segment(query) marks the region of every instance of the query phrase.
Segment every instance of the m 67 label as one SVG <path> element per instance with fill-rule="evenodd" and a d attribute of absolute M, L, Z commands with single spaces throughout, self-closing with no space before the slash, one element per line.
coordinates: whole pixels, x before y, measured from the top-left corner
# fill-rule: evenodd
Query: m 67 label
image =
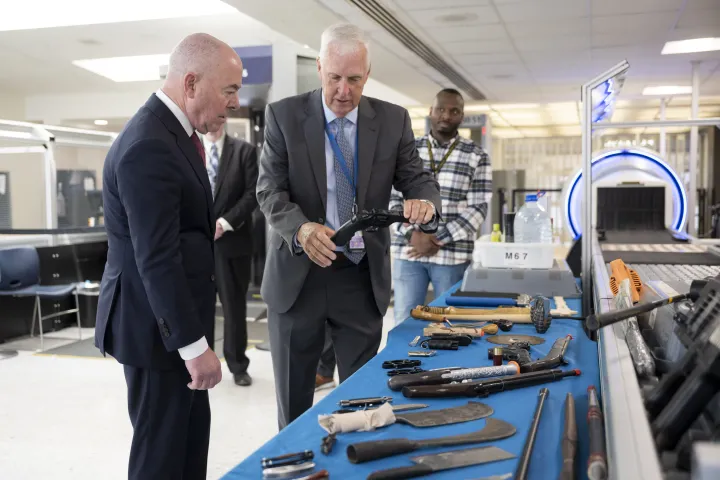
<path fill-rule="evenodd" d="M 510 250 L 504 252 L 504 263 L 506 266 L 519 267 L 525 266 L 529 261 L 529 252 L 522 250 Z"/>

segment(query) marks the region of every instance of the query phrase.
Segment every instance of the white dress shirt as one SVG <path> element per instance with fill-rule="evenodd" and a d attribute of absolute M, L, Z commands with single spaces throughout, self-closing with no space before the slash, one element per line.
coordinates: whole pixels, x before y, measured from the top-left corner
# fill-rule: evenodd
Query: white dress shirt
<path fill-rule="evenodd" d="M 218 140 L 213 142 L 205 135 L 202 136 L 203 140 L 203 144 L 206 152 L 206 156 L 208 159 L 211 158 L 212 152 L 211 154 L 212 148 L 214 144 L 217 150 L 218 159 L 222 158 L 223 148 L 225 140 L 226 134 L 224 131 L 222 135 Z M 216 220 L 220 223 L 224 231 L 233 231 L 233 228 L 226 219 L 221 217 Z M 219 180 L 216 176 L 216 182 Z"/>
<path fill-rule="evenodd" d="M 170 110 L 175 116 L 181 124 L 189 137 L 193 134 L 194 130 L 189 120 L 183 111 L 160 89 L 156 93 L 156 95 Z M 190 360 L 200 356 L 210 347 L 206 339 L 203 335 L 199 340 L 177 350 L 183 360 Z"/>

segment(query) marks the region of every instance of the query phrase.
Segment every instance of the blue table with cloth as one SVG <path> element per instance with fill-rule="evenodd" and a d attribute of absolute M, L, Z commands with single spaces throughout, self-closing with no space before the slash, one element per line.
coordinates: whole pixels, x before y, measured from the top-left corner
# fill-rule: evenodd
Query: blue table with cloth
<path fill-rule="evenodd" d="M 382 368 L 383 361 L 408 358 L 407 351 L 421 349 L 407 346 L 430 322 L 409 318 L 390 331 L 386 347 L 373 359 L 314 406 L 223 477 L 227 480 L 262 479 L 261 459 L 310 449 L 315 455 L 316 471 L 327 469 L 331 479 L 364 479 L 374 471 L 414 465 L 408 458 L 415 456 L 490 445 L 499 447 L 515 455 L 512 459 L 435 473 L 433 479 L 473 479 L 515 472 L 537 403 L 538 392 L 543 386 L 549 389 L 537 435 L 529 469 L 529 480 L 558 478 L 562 462 L 561 441 L 564 423 L 564 404 L 567 392 L 571 392 L 575 400 L 578 433 L 577 478 L 587 478 L 588 436 L 586 417 L 588 400 L 587 387 L 592 384 L 599 390 L 599 374 L 597 344 L 588 339 L 579 321 L 555 319 L 546 334 L 537 334 L 530 324 L 515 324 L 510 333 L 542 336 L 546 341 L 541 345 L 531 347 L 530 354 L 533 361 L 546 355 L 557 338 L 570 334 L 574 337 L 565 353 L 570 364 L 561 369 L 581 369 L 581 376 L 565 378 L 556 382 L 493 394 L 486 398 L 407 398 L 389 389 L 387 371 Z M 430 405 L 425 409 L 411 411 L 416 412 L 464 405 L 470 400 L 479 401 L 494 408 L 493 417 L 507 421 L 516 427 L 517 431 L 513 436 L 499 441 L 467 445 L 426 449 L 360 464 L 351 464 L 346 455 L 346 447 L 352 443 L 395 438 L 426 439 L 474 432 L 485 426 L 485 419 L 445 426 L 419 428 L 397 423 L 369 432 L 340 433 L 330 455 L 323 455 L 320 450 L 321 441 L 328 433 L 319 426 L 318 416 L 338 410 L 340 400 L 376 396 L 391 396 L 395 405 L 406 403 L 422 403 Z M 420 357 L 423 369 L 458 366 L 463 367 L 491 366 L 487 351 L 493 345 L 484 337 L 456 351 L 438 350 L 435 357 Z M 432 306 L 446 306 L 446 297 L 458 288 L 458 284 L 433 302 Z M 569 308 L 581 312 L 581 299 L 566 299 Z"/>

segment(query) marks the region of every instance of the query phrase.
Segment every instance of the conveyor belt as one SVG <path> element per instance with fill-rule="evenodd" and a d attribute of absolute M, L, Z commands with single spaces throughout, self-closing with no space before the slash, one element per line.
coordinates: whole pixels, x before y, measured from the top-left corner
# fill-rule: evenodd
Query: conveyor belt
<path fill-rule="evenodd" d="M 720 266 L 720 257 L 708 252 L 700 253 L 690 253 L 655 251 L 605 251 L 603 248 L 603 259 L 607 263 L 617 259 L 621 259 L 627 264 L 656 264 L 679 265 L 708 266 L 706 265 Z"/>
<path fill-rule="evenodd" d="M 636 271 L 643 282 L 662 281 L 666 283 L 680 293 L 685 293 L 689 291 L 691 282 L 697 279 L 702 279 L 709 276 L 713 277 L 720 274 L 720 267 L 716 266 L 698 265 L 680 265 L 658 264 L 629 264 L 628 267 Z"/>
<path fill-rule="evenodd" d="M 667 229 L 652 231 L 648 230 L 626 231 L 618 231 L 608 230 L 604 232 L 604 240 L 600 241 L 601 246 L 607 243 L 624 244 L 660 244 L 687 243 L 683 241 L 676 240 Z"/>

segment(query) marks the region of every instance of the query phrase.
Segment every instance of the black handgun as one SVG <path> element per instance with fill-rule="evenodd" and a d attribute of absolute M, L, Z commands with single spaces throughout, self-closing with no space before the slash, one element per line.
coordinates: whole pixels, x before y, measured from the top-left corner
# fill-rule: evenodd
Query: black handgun
<path fill-rule="evenodd" d="M 568 335 L 556 340 L 548 354 L 544 357 L 538 360 L 533 362 L 528 351 L 529 345 L 525 342 L 512 343 L 503 349 L 503 359 L 507 361 L 516 361 L 520 366 L 520 372 L 525 373 L 551 369 L 561 365 L 567 365 L 567 361 L 564 356 L 572 336 Z M 492 360 L 494 348 L 488 349 L 488 358 Z"/>
<path fill-rule="evenodd" d="M 360 212 L 340 227 L 330 239 L 335 245 L 342 246 L 346 245 L 357 231 L 376 231 L 380 228 L 386 228 L 395 223 L 406 223 L 407 219 L 401 210 L 394 210 L 372 209 L 372 210 Z M 419 225 L 420 230 L 426 233 L 433 233 L 437 231 L 439 223 L 438 215 L 436 213 L 428 224 Z"/>

